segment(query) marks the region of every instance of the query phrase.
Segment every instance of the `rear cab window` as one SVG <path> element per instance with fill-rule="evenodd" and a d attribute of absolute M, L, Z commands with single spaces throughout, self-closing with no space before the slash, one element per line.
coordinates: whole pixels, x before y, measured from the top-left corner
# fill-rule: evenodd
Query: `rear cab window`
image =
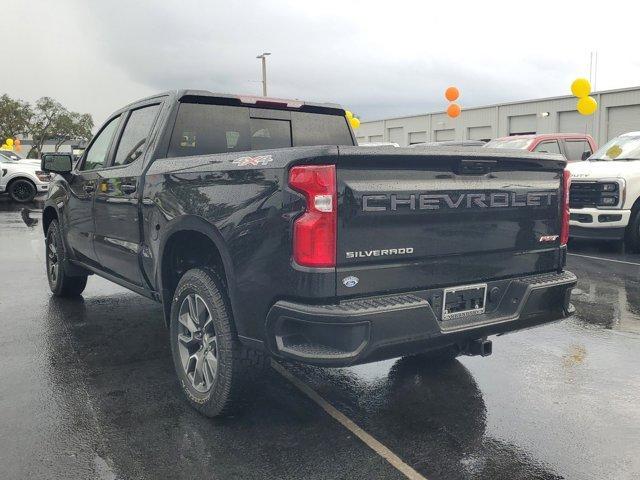
<path fill-rule="evenodd" d="M 557 140 L 546 140 L 538 144 L 534 149 L 535 152 L 546 153 L 555 153 L 559 154 L 561 153 L 559 145 Z"/>
<path fill-rule="evenodd" d="M 168 157 L 200 155 L 303 146 L 324 145 L 354 145 L 346 118 L 341 115 L 255 108 L 236 106 L 182 102 L 179 107 L 169 146 Z"/>
<path fill-rule="evenodd" d="M 590 144 L 587 140 L 583 139 L 565 139 L 565 148 L 567 160 L 571 161 L 575 161 L 586 160 L 593 152 Z"/>

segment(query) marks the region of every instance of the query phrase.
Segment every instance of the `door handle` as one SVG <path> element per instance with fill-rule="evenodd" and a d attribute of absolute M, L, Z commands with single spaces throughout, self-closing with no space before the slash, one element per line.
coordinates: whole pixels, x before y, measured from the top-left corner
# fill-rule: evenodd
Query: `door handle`
<path fill-rule="evenodd" d="M 123 193 L 128 194 L 134 193 L 136 190 L 136 184 L 121 184 L 120 188 Z"/>
<path fill-rule="evenodd" d="M 83 186 L 83 190 L 87 193 L 91 193 L 94 192 L 95 188 L 96 187 L 92 184 L 86 184 Z"/>

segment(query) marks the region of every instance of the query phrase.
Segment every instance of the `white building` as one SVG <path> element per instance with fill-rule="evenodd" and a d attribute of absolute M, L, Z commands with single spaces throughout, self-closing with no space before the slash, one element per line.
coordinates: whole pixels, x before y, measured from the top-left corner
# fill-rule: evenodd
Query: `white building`
<path fill-rule="evenodd" d="M 576 98 L 570 95 L 566 96 L 515 102 L 479 107 L 465 108 L 464 101 L 460 102 L 462 109 L 460 116 L 454 119 L 448 117 L 445 111 L 371 121 L 363 121 L 356 133 L 359 142 L 394 142 L 402 146 L 428 141 L 461 140 L 488 140 L 493 138 L 519 134 L 536 133 L 590 133 L 599 145 L 624 132 L 640 130 L 640 87 L 597 92 L 592 94 L 599 106 L 594 116 L 584 117 L 576 111 Z M 447 103 L 443 97 L 443 107 Z"/>

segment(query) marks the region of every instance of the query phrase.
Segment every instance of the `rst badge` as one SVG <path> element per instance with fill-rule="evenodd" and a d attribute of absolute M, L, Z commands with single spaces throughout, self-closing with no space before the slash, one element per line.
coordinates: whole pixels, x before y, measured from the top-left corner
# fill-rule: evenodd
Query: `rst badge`
<path fill-rule="evenodd" d="M 539 238 L 539 242 L 541 243 L 554 242 L 559 238 L 559 235 L 544 235 Z"/>

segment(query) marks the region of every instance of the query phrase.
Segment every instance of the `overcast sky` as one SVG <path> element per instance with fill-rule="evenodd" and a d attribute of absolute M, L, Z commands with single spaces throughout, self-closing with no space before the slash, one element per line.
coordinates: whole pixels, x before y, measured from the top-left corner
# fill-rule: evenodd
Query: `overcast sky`
<path fill-rule="evenodd" d="M 466 2 L 309 0 L 214 1 L 178 0 L 155 1 L 23 0 L 2 6 L 3 28 L 0 51 L 4 66 L 0 80 L 0 92 L 30 101 L 50 95 L 72 110 L 91 113 L 98 125 L 113 111 L 131 101 L 159 91 L 178 88 L 196 88 L 228 93 L 260 93 L 261 70 L 255 55 L 267 50 L 273 54 L 268 58 L 269 96 L 337 102 L 359 114 L 363 120 L 446 109 L 443 92 L 449 84 L 460 87 L 462 107 L 567 94 L 573 78 L 589 75 L 589 53 L 598 50 L 598 90 L 640 85 L 640 59 L 637 36 L 640 7 L 634 2 L 539 1 L 531 3 L 491 0 Z"/>

